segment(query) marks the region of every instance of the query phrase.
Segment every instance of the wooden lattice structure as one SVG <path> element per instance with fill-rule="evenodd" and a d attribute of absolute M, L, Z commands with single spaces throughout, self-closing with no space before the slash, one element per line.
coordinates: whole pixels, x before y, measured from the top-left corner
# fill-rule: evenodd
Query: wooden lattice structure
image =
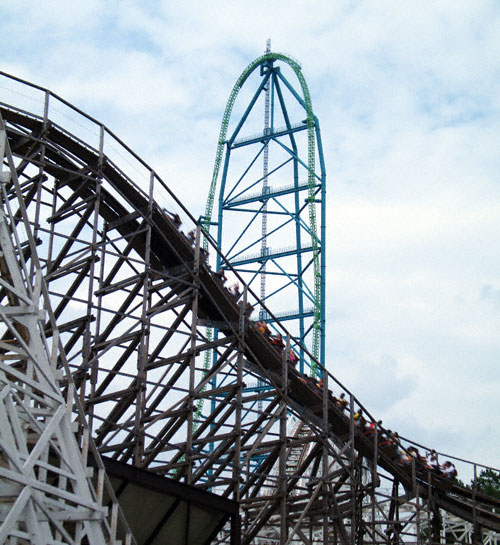
<path fill-rule="evenodd" d="M 500 531 L 500 502 L 420 470 L 417 463 L 401 465 L 393 448 L 381 447 L 381 427 L 368 436 L 355 425 L 354 415 L 363 405 L 324 368 L 321 385 L 305 378 L 289 362 L 289 335 L 281 328 L 287 346 L 279 351 L 257 328 L 248 313 L 248 305 L 261 307 L 257 297 L 243 286 L 239 295 L 232 295 L 209 266 L 201 246 L 202 229 L 155 172 L 103 126 L 47 91 L 3 75 L 5 92 L 0 107 L 8 143 L 5 153 L 2 207 L 9 226 L 2 246 L 5 258 L 23 270 L 23 296 L 2 271 L 2 378 L 4 384 L 17 383 L 17 367 L 7 359 L 8 349 L 20 351 L 34 333 L 11 324 L 8 316 L 20 303 L 32 305 L 32 293 L 45 294 L 50 315 L 32 314 L 41 342 L 57 347 L 44 356 L 59 380 L 39 387 L 64 407 L 76 392 L 75 432 L 73 453 L 85 467 L 88 444 L 94 445 L 101 456 L 235 500 L 240 505 L 241 543 L 439 543 L 443 538 L 443 512 L 473 527 L 474 542 L 480 542 L 483 530 Z M 2 532 L 9 532 L 12 509 L 8 486 L 1 480 Z M 97 528 L 112 543 L 103 528 L 115 528 L 119 510 L 115 507 L 115 523 L 107 523 L 104 510 Z M 45 454 L 61 465 L 65 455 L 49 447 Z M 236 542 L 233 534 L 221 528 L 217 542 Z M 334 401 L 345 391 L 350 405 L 343 411 Z M 206 338 L 206 327 L 217 327 L 220 333 L 216 341 Z M 202 365 L 207 351 L 214 353 L 209 370 Z M 7 467 L 7 442 L 1 442 L 3 466 Z M 20 97 L 29 97 L 36 107 L 24 108 Z M 63 543 L 86 543 L 85 537 L 68 538 Z M 18 536 L 8 543 L 30 542 L 27 536 Z M 2 415 L 12 415 L 12 409 L 4 404 Z M 211 387 L 216 373 L 218 387 Z M 14 329 L 17 341 L 10 344 Z M 14 227 L 21 233 L 13 239 Z M 366 419 L 375 420 L 363 409 Z"/>

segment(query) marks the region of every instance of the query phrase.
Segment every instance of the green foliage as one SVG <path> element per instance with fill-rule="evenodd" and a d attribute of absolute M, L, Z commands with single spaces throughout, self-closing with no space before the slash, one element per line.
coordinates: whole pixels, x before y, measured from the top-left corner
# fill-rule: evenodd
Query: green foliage
<path fill-rule="evenodd" d="M 495 498 L 500 499 L 500 473 L 490 469 L 483 469 L 477 478 L 477 487 L 479 491 Z"/>
<path fill-rule="evenodd" d="M 465 483 L 460 479 L 459 478 L 455 478 L 454 482 L 458 485 L 464 488 L 466 488 L 471 489 L 471 485 L 469 485 Z"/>

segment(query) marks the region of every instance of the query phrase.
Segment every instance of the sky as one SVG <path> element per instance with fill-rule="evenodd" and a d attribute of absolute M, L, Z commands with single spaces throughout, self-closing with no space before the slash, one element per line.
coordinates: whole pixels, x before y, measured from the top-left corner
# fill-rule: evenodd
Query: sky
<path fill-rule="evenodd" d="M 486 0 L 423 0 L 419 2 L 342 0 L 165 1 L 61 1 L 0 0 L 2 44 L 0 51 L 1 70 L 46 87 L 105 124 L 152 167 L 196 217 L 203 213 L 212 173 L 220 124 L 228 96 L 235 82 L 249 63 L 264 52 L 267 38 L 272 39 L 272 50 L 290 55 L 301 64 L 321 126 L 327 175 L 327 366 L 387 427 L 439 451 L 500 468 L 500 256 L 497 250 L 500 233 L 500 3 Z"/>

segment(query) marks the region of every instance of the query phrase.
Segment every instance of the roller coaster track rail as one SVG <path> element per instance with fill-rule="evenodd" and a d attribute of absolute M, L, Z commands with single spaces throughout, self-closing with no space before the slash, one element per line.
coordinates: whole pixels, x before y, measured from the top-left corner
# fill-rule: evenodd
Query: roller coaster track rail
<path fill-rule="evenodd" d="M 241 543 L 339 543 L 441 543 L 447 538 L 443 514 L 473 528 L 473 541 L 477 543 L 500 531 L 500 501 L 420 468 L 415 461 L 403 466 L 395 457 L 395 450 L 380 445 L 384 430 L 378 426 L 370 437 L 355 426 L 354 415 L 361 407 L 368 421 L 377 421 L 350 391 L 323 367 L 322 387 L 298 373 L 286 360 L 291 339 L 282 323 L 268 310 L 287 343 L 280 353 L 256 327 L 245 311 L 246 303 L 261 306 L 257 296 L 244 286 L 239 296 L 231 295 L 210 268 L 202 250 L 203 229 L 157 174 L 103 125 L 49 91 L 0 72 L 0 110 L 8 140 L 7 168 L 11 177 L 4 184 L 5 205 L 11 209 L 11 223 L 20 231 L 12 253 L 24 262 L 28 284 L 43 276 L 53 316 L 43 324 L 48 343 L 57 334 L 60 352 L 52 365 L 70 370 L 76 394 L 84 407 L 86 422 L 75 431 L 80 445 L 86 430 L 100 455 L 239 501 L 242 524 Z M 2 365 L 8 369 L 10 355 L 19 348 L 9 337 L 9 325 L 2 320 Z M 0 292 L 3 308 L 15 306 L 3 282 Z M 344 412 L 333 401 L 344 391 L 350 403 Z M 206 351 L 215 353 L 214 363 L 207 371 L 203 366 Z M 214 542 L 230 543 L 230 535 L 222 527 Z M 216 340 L 206 338 L 206 327 L 217 327 L 220 333 Z M 30 245 L 21 225 L 23 216 L 35 242 Z M 66 397 L 71 383 L 62 374 L 59 385 Z M 201 418 L 197 411 L 201 399 L 210 410 Z M 0 530 L 11 519 L 2 511 Z M 245 385 L 258 382 L 264 387 L 250 390 Z M 407 449 L 413 442 L 403 438 L 400 448 Z M 184 232 L 197 231 L 194 244 Z M 218 252 L 207 235 L 209 252 Z M 3 376 L 15 380 L 16 368 Z M 215 375 L 219 376 L 216 389 L 210 386 Z M 470 463 L 474 473 L 484 466 Z M 306 426 L 307 433 L 292 432 Z M 3 501 L 7 492 L 0 486 Z"/>

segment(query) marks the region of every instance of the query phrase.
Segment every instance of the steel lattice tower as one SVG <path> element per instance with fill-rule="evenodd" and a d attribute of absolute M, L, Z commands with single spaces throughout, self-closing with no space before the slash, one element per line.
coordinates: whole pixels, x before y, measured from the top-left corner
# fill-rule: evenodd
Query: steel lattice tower
<path fill-rule="evenodd" d="M 260 292 L 260 297 L 273 314 L 262 305 L 254 315 L 255 319 L 264 320 L 272 326 L 276 318 L 287 323 L 288 328 L 297 341 L 301 372 L 310 367 L 312 376 L 319 374 L 315 359 L 324 365 L 325 291 L 325 183 L 326 177 L 318 118 L 314 115 L 308 88 L 298 63 L 289 57 L 269 50 L 250 64 L 239 77 L 231 93 L 224 113 L 218 144 L 215 165 L 203 223 L 207 232 L 215 225 L 217 246 L 251 289 Z M 228 267 L 219 255 L 216 262 L 217 269 Z M 307 358 L 300 345 L 308 349 L 314 358 Z"/>

